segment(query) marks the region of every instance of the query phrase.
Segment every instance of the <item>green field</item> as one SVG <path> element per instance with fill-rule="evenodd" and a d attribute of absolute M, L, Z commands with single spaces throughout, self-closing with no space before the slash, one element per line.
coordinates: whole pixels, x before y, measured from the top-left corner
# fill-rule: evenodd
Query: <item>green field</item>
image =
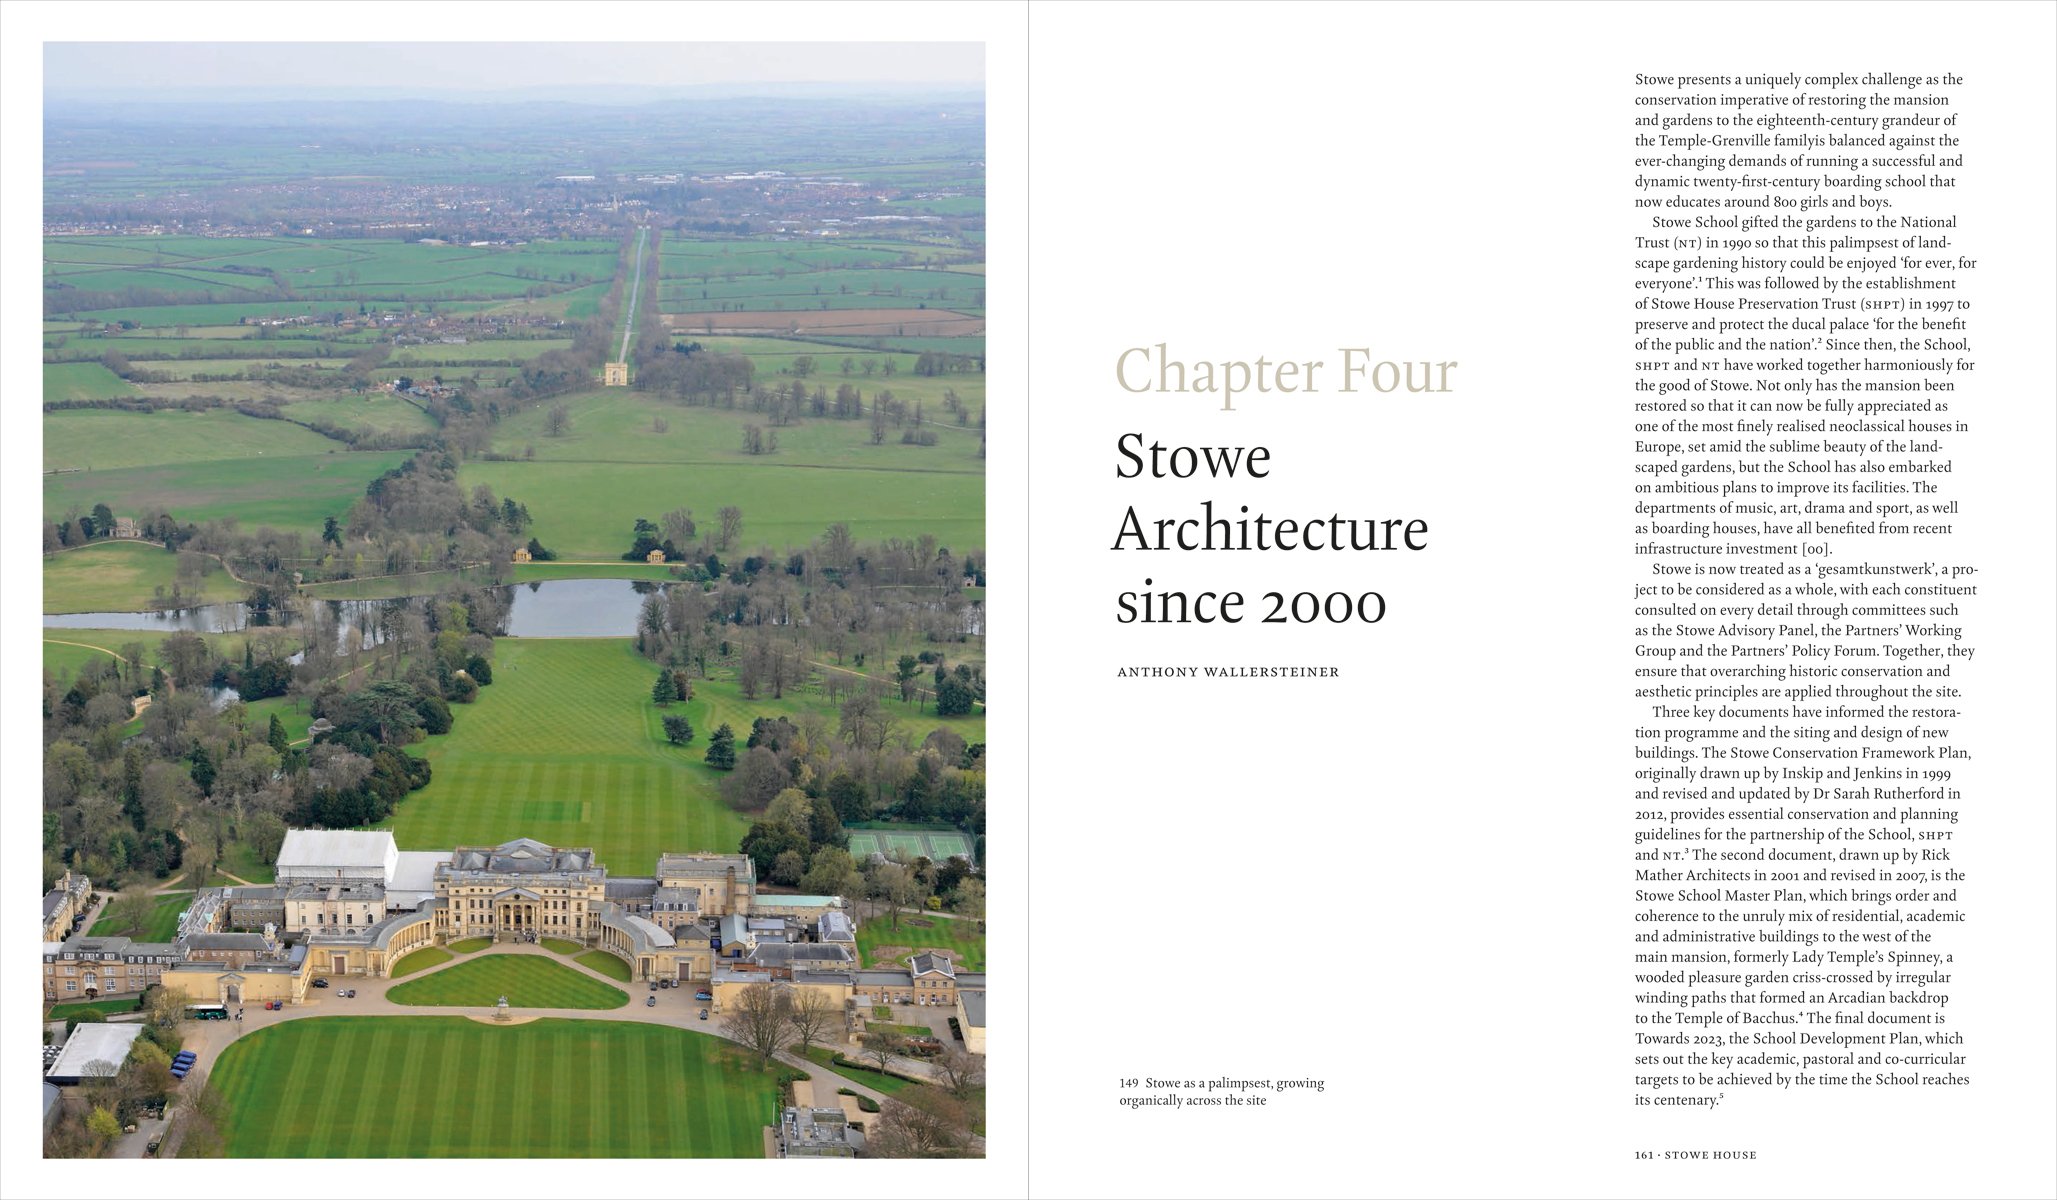
<path fill-rule="evenodd" d="M 229 1106 L 223 1127 L 231 1157 L 322 1157 L 327 1158 L 762 1157 L 762 1127 L 777 1122 L 778 1074 L 759 1070 L 735 1047 L 696 1032 L 639 1022 L 550 1019 L 503 1028 L 455 1017 L 324 1017 L 293 1020 L 245 1035 L 223 1053 L 212 1079 Z M 347 1087 L 335 1075 L 347 1063 Z"/>
<path fill-rule="evenodd" d="M 593 970 L 623 982 L 630 982 L 632 975 L 629 964 L 613 953 L 602 950 L 594 950 L 577 955 L 575 961 Z"/>
<path fill-rule="evenodd" d="M 390 823 L 400 846 L 409 850 L 497 844 L 524 835 L 552 845 L 593 847 L 601 862 L 622 875 L 650 871 L 660 851 L 735 851 L 746 828 L 746 820 L 724 807 L 715 792 L 719 774 L 701 762 L 706 736 L 684 749 L 667 744 L 648 691 L 655 671 L 622 639 L 501 640 L 495 653 L 494 680 L 474 705 L 459 707 L 451 734 L 429 739 L 413 751 L 433 763 L 433 782 L 401 803 Z M 709 718 L 711 699 L 698 699 L 670 711 L 685 711 L 698 729 Z"/>
<path fill-rule="evenodd" d="M 439 246 L 393 240 L 358 239 L 326 241 L 312 239 L 159 237 L 45 239 L 45 291 L 77 297 L 77 305 L 92 304 L 134 288 L 159 293 L 167 300 L 205 294 L 227 306 L 292 297 L 292 301 L 351 311 L 364 301 L 483 300 L 524 296 L 530 292 L 559 293 L 612 279 L 617 262 L 616 244 L 608 241 L 539 241 L 504 247 Z M 203 315 L 196 319 L 159 321 L 172 324 L 223 320 L 222 315 Z"/>
<path fill-rule="evenodd" d="M 493 1007 L 501 996 L 507 996 L 510 1007 L 606 1009 L 627 1004 L 628 994 L 548 958 L 519 954 L 487 954 L 468 959 L 426 977 L 391 987 L 386 996 L 392 1003 L 424 1006 Z"/>
<path fill-rule="evenodd" d="M 455 957 L 448 950 L 432 946 L 425 946 L 406 954 L 391 966 L 388 976 L 397 978 L 449 962 Z"/>
<path fill-rule="evenodd" d="M 47 412 L 43 419 L 45 470 L 104 471 L 159 464 L 180 464 L 253 457 L 320 455 L 345 448 L 336 441 L 290 422 L 258 419 L 225 408 L 194 411 L 167 409 L 148 413 L 101 409 L 75 409 Z"/>
<path fill-rule="evenodd" d="M 45 476 L 43 487 L 45 519 L 58 520 L 71 504 L 89 511 L 95 503 L 107 503 L 117 514 L 169 513 L 183 523 L 232 518 L 248 529 L 265 525 L 317 535 L 326 516 L 343 517 L 373 478 L 410 457 L 407 451 L 360 453 L 339 451 L 309 456 L 266 456 L 195 463 L 173 463 Z"/>
<path fill-rule="evenodd" d="M 177 556 L 158 546 L 138 542 L 109 540 L 47 555 L 43 558 L 43 606 L 46 613 L 152 611 L 155 592 L 160 586 L 166 594 L 179 585 L 185 606 L 242 600 L 246 590 L 210 558 L 206 570 L 196 584 L 178 585 Z"/>
<path fill-rule="evenodd" d="M 93 400 L 137 396 L 137 389 L 98 362 L 47 364 L 43 369 L 43 398 L 46 403 L 76 400 Z"/>
<path fill-rule="evenodd" d="M 889 962 L 880 960 L 875 954 L 876 948 L 883 946 L 907 947 L 910 951 L 939 950 L 949 954 L 960 971 L 981 971 L 985 970 L 985 938 L 973 921 L 938 918 L 932 915 L 902 912 L 898 930 L 893 929 L 890 915 L 870 917 L 857 928 L 857 946 L 864 965 L 873 967 L 896 965 L 900 956 Z M 932 922 L 927 929 L 912 923 L 918 919 Z"/>
<path fill-rule="evenodd" d="M 415 403 L 388 393 L 369 392 L 363 396 L 347 395 L 298 399 L 280 406 L 279 411 L 287 418 L 357 431 L 426 434 L 437 428 L 424 410 Z"/>
<path fill-rule="evenodd" d="M 169 943 L 176 935 L 179 915 L 185 910 L 195 893 L 191 891 L 175 891 L 156 896 L 149 918 L 140 931 L 121 928 L 112 916 L 103 915 L 88 932 L 88 936 L 98 937 L 129 936 L 138 942 Z"/>
<path fill-rule="evenodd" d="M 556 954 L 574 957 L 584 953 L 585 949 L 580 943 L 566 939 L 545 937 L 541 939 L 539 944 Z"/>
<path fill-rule="evenodd" d="M 492 938 L 484 937 L 476 937 L 463 939 L 449 943 L 447 948 L 455 953 L 464 954 L 470 954 L 485 949 L 493 944 Z"/>
<path fill-rule="evenodd" d="M 635 517 L 657 518 L 670 509 L 685 507 L 709 519 L 725 505 L 739 506 L 743 515 L 742 546 L 804 547 L 834 520 L 846 520 L 856 537 L 866 541 L 934 534 L 942 545 L 960 551 L 984 545 L 985 482 L 981 474 L 774 466 L 765 461 L 684 468 L 657 464 L 596 464 L 570 462 L 468 463 L 460 471 L 460 481 L 468 490 L 485 483 L 499 495 L 519 497 L 534 513 L 533 537 L 565 559 L 616 559 L 629 545 Z"/>
<path fill-rule="evenodd" d="M 983 475 L 976 425 L 945 423 L 941 381 L 928 379 L 890 388 L 911 405 L 919 391 L 924 395 L 924 429 L 937 434 L 936 446 L 913 446 L 900 443 L 901 429 L 890 429 L 883 444 L 871 444 L 868 421 L 813 418 L 777 430 L 777 452 L 753 456 L 742 450 L 742 429 L 749 423 L 773 432 L 762 414 L 685 406 L 621 388 L 565 398 L 572 426 L 566 435 L 551 438 L 543 432 L 547 413 L 537 409 L 502 420 L 495 433 L 495 450 L 511 457 L 523 457 L 533 445 L 534 459 L 519 466 L 558 462 L 584 464 L 676 464 L 686 466 L 743 466 L 771 472 L 798 467 L 839 467 L 915 474 L 931 472 Z M 961 379 L 954 386 L 974 415 L 983 404 L 982 390 Z M 663 434 L 653 431 L 659 417 L 670 427 Z M 864 387 L 867 402 L 878 389 Z"/>

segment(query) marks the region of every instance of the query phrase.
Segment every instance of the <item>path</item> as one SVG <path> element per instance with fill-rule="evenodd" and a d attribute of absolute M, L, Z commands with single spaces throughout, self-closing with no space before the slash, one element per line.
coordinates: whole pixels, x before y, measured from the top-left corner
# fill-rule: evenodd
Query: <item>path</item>
<path fill-rule="evenodd" d="M 637 246 L 634 253 L 635 273 L 632 279 L 632 287 L 626 310 L 621 346 L 616 361 L 627 363 L 629 343 L 635 330 L 635 314 L 648 227 L 639 228 Z"/>
<path fill-rule="evenodd" d="M 109 1155 L 114 1158 L 145 1158 L 148 1144 L 151 1139 L 165 1132 L 169 1124 L 169 1117 L 154 1119 L 144 1119 L 137 1123 L 136 1132 L 122 1135 L 115 1143 Z"/>

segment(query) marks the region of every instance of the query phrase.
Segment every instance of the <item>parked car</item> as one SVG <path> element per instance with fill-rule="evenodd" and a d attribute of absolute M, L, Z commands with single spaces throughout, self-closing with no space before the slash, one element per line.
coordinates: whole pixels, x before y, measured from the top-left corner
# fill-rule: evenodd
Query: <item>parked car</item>
<path fill-rule="evenodd" d="M 703 1007 L 699 1012 L 699 1020 L 704 1021 L 709 1020 L 709 1010 Z"/>
<path fill-rule="evenodd" d="M 649 989 L 652 992 L 658 991 L 660 985 L 658 980 L 654 978 L 650 980 Z"/>
<path fill-rule="evenodd" d="M 646 1006 L 654 1007 L 657 1002 L 657 998 L 653 995 L 646 997 Z"/>
<path fill-rule="evenodd" d="M 705 1002 L 711 1002 L 713 998 L 712 993 L 704 989 L 695 992 L 695 1000 Z"/>
<path fill-rule="evenodd" d="M 329 987 L 329 982 L 326 978 L 318 977 L 312 981 L 312 986 L 316 988 L 320 988 L 324 989 Z"/>

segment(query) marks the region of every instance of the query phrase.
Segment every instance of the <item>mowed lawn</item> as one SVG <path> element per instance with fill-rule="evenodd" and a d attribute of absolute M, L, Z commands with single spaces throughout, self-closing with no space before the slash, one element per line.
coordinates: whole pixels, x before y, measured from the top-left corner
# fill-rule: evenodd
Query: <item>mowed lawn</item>
<path fill-rule="evenodd" d="M 642 1022 L 551 1019 L 501 1028 L 456 1016 L 302 1018 L 246 1034 L 224 1052 L 212 1077 L 230 1111 L 222 1124 L 231 1157 L 369 1158 L 762 1157 L 762 1127 L 776 1121 L 777 1073 L 756 1069 L 739 1049 L 704 1034 Z"/>
<path fill-rule="evenodd" d="M 905 947 L 911 952 L 939 950 L 949 954 L 960 970 L 983 971 L 985 967 L 985 938 L 975 922 L 902 912 L 898 930 L 894 930 L 890 914 L 874 916 L 864 921 L 857 929 L 857 943 L 863 964 L 869 967 L 896 965 L 904 955 L 882 960 L 875 952 L 880 947 Z M 931 926 L 923 929 L 912 922 L 928 920 Z"/>
<path fill-rule="evenodd" d="M 139 942 L 168 943 L 176 936 L 179 916 L 190 903 L 195 893 L 191 891 L 174 891 L 154 897 L 154 902 L 150 915 L 140 930 L 124 928 L 116 918 L 104 914 L 88 932 L 88 936 L 97 937 L 128 936 Z"/>
<path fill-rule="evenodd" d="M 512 1008 L 619 1008 L 629 1001 L 626 993 L 547 957 L 521 954 L 485 954 L 390 989 L 386 997 L 394 1003 L 431 1006 L 492 1007 L 504 995 Z"/>
<path fill-rule="evenodd" d="M 407 953 L 391 966 L 390 977 L 397 978 L 449 962 L 455 957 L 448 951 L 438 947 L 426 946 Z"/>
<path fill-rule="evenodd" d="M 108 540 L 46 555 L 43 560 L 43 608 L 45 613 L 130 612 L 151 610 L 159 586 L 168 595 L 175 586 L 181 587 L 182 602 L 188 606 L 242 600 L 247 590 L 227 574 L 214 559 L 206 559 L 206 571 L 195 585 L 178 584 L 178 556 L 160 547 L 137 542 Z"/>
<path fill-rule="evenodd" d="M 724 807 L 716 792 L 719 774 L 702 763 L 706 733 L 685 749 L 667 744 L 648 694 L 657 669 L 637 656 L 626 639 L 499 640 L 493 680 L 475 704 L 456 707 L 453 731 L 411 748 L 433 764 L 433 782 L 403 801 L 388 824 L 402 848 L 414 850 L 496 845 L 521 835 L 562 847 L 593 847 L 602 863 L 617 874 L 649 873 L 659 852 L 735 851 L 748 825 L 744 818 Z M 704 701 L 677 706 L 700 728 L 707 711 Z"/>

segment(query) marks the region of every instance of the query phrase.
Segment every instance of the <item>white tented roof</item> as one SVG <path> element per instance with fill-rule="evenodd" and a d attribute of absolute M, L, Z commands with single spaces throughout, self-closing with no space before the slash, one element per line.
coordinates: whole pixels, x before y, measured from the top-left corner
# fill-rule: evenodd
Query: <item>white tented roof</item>
<path fill-rule="evenodd" d="M 57 1058 L 46 1072 L 46 1076 L 61 1079 L 79 1079 L 113 1075 L 126 1059 L 132 1045 L 143 1032 L 141 1023 L 81 1023 L 76 1027 Z M 96 1063 L 106 1065 L 95 1068 Z"/>
<path fill-rule="evenodd" d="M 437 866 L 450 861 L 452 851 L 398 851 L 396 867 L 388 877 L 387 888 L 390 901 L 402 907 L 414 907 L 434 894 L 434 874 Z"/>
<path fill-rule="evenodd" d="M 391 882 L 399 862 L 399 853 L 391 831 L 293 830 L 286 833 L 276 864 L 282 877 L 291 872 L 305 873 L 325 871 L 379 869 L 386 881 Z"/>
<path fill-rule="evenodd" d="M 675 943 L 673 936 L 655 923 L 639 916 L 628 915 L 623 918 L 625 922 L 641 932 L 650 942 L 654 948 L 672 947 Z"/>

